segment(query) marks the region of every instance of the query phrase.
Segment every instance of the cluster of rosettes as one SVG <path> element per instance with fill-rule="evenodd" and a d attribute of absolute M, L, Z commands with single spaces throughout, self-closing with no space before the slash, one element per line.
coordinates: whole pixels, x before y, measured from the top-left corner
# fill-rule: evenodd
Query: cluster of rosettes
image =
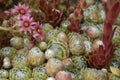
<path fill-rule="evenodd" d="M 31 13 L 29 9 L 26 5 L 22 4 L 24 5 L 21 4 L 18 4 L 18 5 L 14 7 L 14 8 L 9 11 L 11 12 L 6 11 L 6 13 L 11 13 L 13 15 L 17 15 L 17 26 L 21 27 L 20 28 L 20 31 L 24 32 L 25 34 L 29 34 L 30 35 L 34 38 L 36 39 L 43 40 L 44 38 L 43 28 L 41 24 L 39 22 L 35 22 L 32 16 L 31 17 Z"/>
<path fill-rule="evenodd" d="M 5 58 L 3 61 L 3 69 L 10 69 L 8 74 L 8 72 L 4 70 L 0 70 L 0 78 L 8 78 L 11 80 L 63 80 L 73 80 L 85 80 L 118 80 L 115 75 L 110 74 L 105 70 L 100 70 L 89 68 L 91 65 L 89 67 L 87 59 L 89 59 L 89 55 L 93 50 L 97 50 L 99 47 L 99 45 L 103 45 L 103 41 L 98 39 L 101 38 L 103 30 L 103 23 L 105 20 L 105 13 L 103 9 L 102 4 L 96 5 L 92 5 L 94 2 L 94 0 L 79 0 L 81 4 L 81 1 L 86 1 L 87 5 L 84 10 L 84 19 L 85 23 L 82 24 L 88 24 L 86 28 L 82 25 L 83 34 L 81 34 L 74 32 L 70 32 L 67 27 L 69 27 L 70 23 L 70 21 L 68 20 L 64 20 L 60 25 L 60 27 L 54 29 L 54 27 L 46 22 L 43 26 L 38 23 L 40 22 L 35 22 L 31 15 L 31 13 L 28 8 L 24 5 L 18 4 L 20 5 L 16 6 L 12 9 L 11 10 L 12 14 L 18 15 L 17 16 L 17 23 L 21 31 L 25 33 L 26 34 L 28 34 L 36 39 L 43 40 L 44 37 L 45 42 L 44 41 L 31 47 L 32 43 L 30 42 L 28 38 L 16 37 L 11 38 L 10 43 L 11 47 L 6 47 L 1 49 L 0 51 L 0 55 L 4 56 Z M 120 48 L 117 48 L 115 53 L 117 57 L 113 58 L 109 64 L 111 72 L 118 76 L 120 76 L 120 65 L 119 67 L 120 61 L 120 51 L 119 53 Z M 99 67 L 99 63 L 101 64 L 104 59 L 104 56 L 100 57 L 96 55 L 94 56 L 97 52 L 94 52 L 92 56 L 96 58 L 91 61 L 92 62 L 98 61 L 91 67 L 96 66 L 94 67 Z M 118 43 L 120 38 L 119 35 L 120 32 L 118 28 L 117 29 L 114 35 L 113 42 Z M 8 63 L 13 63 L 9 65 Z M 55 21 L 54 18 L 53 21 Z M 44 30 L 44 35 L 43 33 Z M 8 76 L 9 73 L 9 78 Z"/>

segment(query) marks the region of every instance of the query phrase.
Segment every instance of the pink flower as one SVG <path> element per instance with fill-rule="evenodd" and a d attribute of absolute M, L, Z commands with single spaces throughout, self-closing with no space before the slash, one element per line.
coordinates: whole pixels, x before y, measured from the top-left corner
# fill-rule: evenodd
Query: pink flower
<path fill-rule="evenodd" d="M 18 26 L 22 27 L 21 28 L 20 30 L 25 32 L 25 33 L 29 32 L 30 34 L 33 28 L 34 30 L 34 25 L 36 24 L 33 20 L 33 18 L 29 16 L 24 16 L 23 15 L 22 20 L 18 21 Z"/>
<path fill-rule="evenodd" d="M 43 40 L 44 38 L 44 34 L 42 25 L 39 24 L 39 21 L 35 26 L 34 28 L 33 35 L 34 38 L 37 39 Z"/>
<path fill-rule="evenodd" d="M 22 16 L 24 15 L 28 16 L 26 15 L 31 15 L 29 14 L 29 10 L 27 6 L 24 5 L 26 4 L 21 5 L 20 3 L 17 7 L 16 5 L 12 10 L 11 8 L 11 13 L 16 14 L 18 14 Z"/>

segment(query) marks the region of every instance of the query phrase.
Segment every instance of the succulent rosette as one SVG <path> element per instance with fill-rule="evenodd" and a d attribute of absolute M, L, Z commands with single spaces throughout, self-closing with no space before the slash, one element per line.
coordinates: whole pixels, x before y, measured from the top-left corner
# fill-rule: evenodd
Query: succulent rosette
<path fill-rule="evenodd" d="M 68 37 L 66 33 L 62 32 L 58 33 L 58 34 L 56 38 L 64 42 L 68 43 Z"/>
<path fill-rule="evenodd" d="M 64 63 L 65 69 L 66 70 L 68 71 L 74 67 L 73 64 L 75 63 L 73 63 L 71 58 L 67 58 L 63 60 L 62 61 L 63 65 Z"/>
<path fill-rule="evenodd" d="M 47 43 L 43 41 L 41 41 L 38 45 L 38 47 L 41 49 L 39 50 L 45 51 L 47 48 Z"/>
<path fill-rule="evenodd" d="M 54 77 L 58 72 L 64 70 L 65 68 L 63 64 L 60 60 L 54 58 L 50 58 L 52 59 L 49 59 L 45 67 L 47 75 L 50 76 Z"/>
<path fill-rule="evenodd" d="M 75 71 L 82 70 L 80 69 L 87 68 L 87 62 L 85 58 L 86 57 L 80 56 L 72 56 L 73 68 L 74 66 Z"/>
<path fill-rule="evenodd" d="M 10 42 L 11 46 L 15 48 L 16 49 L 20 49 L 24 47 L 24 43 L 22 38 L 20 37 L 15 36 L 17 37 L 12 37 L 10 40 Z"/>
<path fill-rule="evenodd" d="M 28 62 L 32 65 L 35 66 L 39 66 L 37 65 L 43 64 L 43 63 L 45 59 L 44 53 L 37 47 L 33 47 L 29 52 L 27 58 Z"/>
<path fill-rule="evenodd" d="M 70 25 L 70 21 L 69 20 L 65 20 L 61 22 L 60 27 L 58 27 L 58 31 L 59 30 L 66 33 L 68 32 L 68 26 Z"/>
<path fill-rule="evenodd" d="M 99 32 L 99 38 L 101 38 L 102 37 L 104 24 L 103 23 L 101 24 L 95 24 L 95 25 L 91 23 L 91 24 L 88 25 L 96 28 L 97 28 L 97 29 Z"/>
<path fill-rule="evenodd" d="M 98 16 L 97 11 L 97 7 L 94 5 L 93 5 L 89 7 L 84 11 L 84 19 L 89 22 L 90 21 L 94 22 L 95 23 L 99 22 L 97 20 Z M 94 15 L 94 16 L 91 15 L 95 14 Z"/>
<path fill-rule="evenodd" d="M 33 43 L 29 40 L 31 39 L 25 37 L 24 39 L 23 37 L 24 45 L 25 50 L 26 49 L 31 49 L 29 48 L 33 47 Z"/>
<path fill-rule="evenodd" d="M 56 75 L 56 77 L 55 75 L 56 80 L 72 80 L 72 77 L 70 73 L 65 71 L 59 71 Z"/>
<path fill-rule="evenodd" d="M 12 65 L 15 67 L 20 66 L 24 66 L 28 67 L 29 65 L 28 61 L 27 60 L 27 55 L 29 54 L 26 53 L 22 53 L 24 54 L 19 54 L 15 56 L 14 57 L 12 61 Z"/>
<path fill-rule="evenodd" d="M 83 80 L 83 78 L 81 74 L 81 71 L 77 70 L 79 71 L 76 71 L 72 69 L 73 71 L 70 72 L 72 77 L 72 80 Z"/>
<path fill-rule="evenodd" d="M 8 78 L 9 74 L 10 73 L 6 70 L 2 69 L 0 71 L 0 78 Z"/>
<path fill-rule="evenodd" d="M 119 77 L 118 77 L 111 73 L 109 73 L 109 80 L 119 80 Z"/>
<path fill-rule="evenodd" d="M 46 42 L 48 42 L 57 36 L 57 35 L 60 31 L 56 29 L 52 29 L 54 30 L 49 30 L 51 31 L 47 32 L 46 37 Z"/>
<path fill-rule="evenodd" d="M 82 24 L 82 30 L 85 31 L 84 36 L 82 33 L 81 35 L 83 35 L 82 37 L 87 37 L 88 36 L 92 38 L 92 37 L 96 38 L 94 37 L 100 38 L 101 38 L 101 37 L 103 33 L 103 27 L 104 25 L 103 24 L 99 24 L 87 23 L 86 22 Z M 86 33 L 86 34 L 85 35 L 85 33 Z M 92 36 L 92 34 L 93 34 L 93 35 Z"/>
<path fill-rule="evenodd" d="M 83 79 L 80 73 L 74 73 L 73 78 L 73 80 L 83 80 Z"/>
<path fill-rule="evenodd" d="M 88 41 L 90 40 L 86 40 L 84 41 L 85 49 L 85 53 L 86 57 L 93 49 L 92 46 L 92 42 Z"/>
<path fill-rule="evenodd" d="M 52 49 L 47 49 L 45 52 L 45 57 L 46 59 L 55 58 L 56 56 L 56 54 L 54 50 Z"/>
<path fill-rule="evenodd" d="M 108 80 L 108 78 L 107 73 L 101 70 L 94 69 L 90 68 L 86 68 L 86 69 L 81 70 L 81 74 L 83 78 L 83 80 Z"/>
<path fill-rule="evenodd" d="M 47 74 L 45 70 L 45 66 L 43 65 L 39 65 L 41 66 L 38 66 L 33 69 L 32 76 L 34 78 L 38 78 L 42 80 L 46 80 L 47 78 Z"/>
<path fill-rule="evenodd" d="M 114 74 L 120 77 L 120 73 L 119 75 L 120 71 L 120 57 L 114 57 L 116 58 L 112 58 L 109 65 L 110 67 L 110 71 Z"/>
<path fill-rule="evenodd" d="M 9 80 L 29 80 L 29 79 L 31 76 L 31 70 L 27 67 L 16 67 L 12 68 L 9 72 Z"/>
<path fill-rule="evenodd" d="M 12 47 L 5 47 L 1 49 L 0 52 L 2 56 L 8 57 L 12 58 L 15 54 L 16 56 L 16 49 Z"/>
<path fill-rule="evenodd" d="M 55 57 L 58 59 L 62 60 L 68 57 L 69 57 L 69 52 L 67 43 L 62 41 L 58 39 L 51 39 L 53 40 L 49 41 L 48 45 L 48 49 L 50 49 L 54 51 L 55 53 Z"/>
<path fill-rule="evenodd" d="M 73 55 L 79 55 L 84 53 L 85 48 L 81 35 L 77 33 L 73 32 L 71 33 L 69 33 L 68 36 L 68 42 L 70 51 L 72 54 Z"/>
<path fill-rule="evenodd" d="M 43 24 L 44 35 L 45 34 L 51 30 L 55 29 L 53 27 L 53 26 L 48 23 L 47 23 Z"/>
<path fill-rule="evenodd" d="M 100 32 L 97 27 L 88 27 L 86 31 L 86 32 L 90 38 L 96 38 L 100 36 Z"/>
<path fill-rule="evenodd" d="M 5 68 L 3 69 L 7 69 L 11 68 L 12 64 L 11 63 L 11 59 L 8 57 L 4 57 L 3 61 L 3 65 L 1 65 Z"/>

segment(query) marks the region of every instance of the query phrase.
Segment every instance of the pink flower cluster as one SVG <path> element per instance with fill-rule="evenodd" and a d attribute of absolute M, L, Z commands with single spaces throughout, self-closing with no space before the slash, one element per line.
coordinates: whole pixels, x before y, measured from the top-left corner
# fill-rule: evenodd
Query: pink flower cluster
<path fill-rule="evenodd" d="M 21 31 L 23 31 L 26 35 L 28 33 L 32 35 L 35 39 L 38 39 L 43 40 L 44 39 L 44 35 L 43 28 L 41 24 L 38 23 L 40 22 L 35 22 L 33 18 L 32 16 L 31 18 L 30 12 L 28 7 L 23 4 L 22 6 L 22 4 L 18 4 L 18 6 L 16 6 L 12 9 L 11 10 L 12 15 L 13 14 L 17 14 L 18 16 L 18 26 L 19 26 Z"/>

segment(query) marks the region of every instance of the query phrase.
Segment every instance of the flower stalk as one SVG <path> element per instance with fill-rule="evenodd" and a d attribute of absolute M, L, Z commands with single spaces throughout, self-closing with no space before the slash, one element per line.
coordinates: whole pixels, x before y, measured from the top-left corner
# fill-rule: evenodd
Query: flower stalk
<path fill-rule="evenodd" d="M 85 7 L 85 0 L 80 0 L 76 8 L 72 14 L 70 14 L 70 21 L 71 23 L 68 28 L 71 32 L 72 31 L 80 33 L 81 29 L 81 27 L 80 23 L 82 19 L 83 15 L 83 10 Z"/>
<path fill-rule="evenodd" d="M 113 56 L 114 54 L 114 46 L 112 42 L 113 35 L 115 31 L 116 28 L 114 28 L 112 27 L 115 22 L 116 19 L 120 11 L 120 1 L 118 0 L 103 0 L 104 6 L 105 7 L 106 19 L 104 23 L 104 29 L 102 39 L 103 45 L 100 45 L 98 49 L 96 50 L 95 50 L 89 54 L 88 59 L 89 59 L 88 61 L 91 66 L 99 69 L 104 68 L 108 66 L 109 62 Z"/>

